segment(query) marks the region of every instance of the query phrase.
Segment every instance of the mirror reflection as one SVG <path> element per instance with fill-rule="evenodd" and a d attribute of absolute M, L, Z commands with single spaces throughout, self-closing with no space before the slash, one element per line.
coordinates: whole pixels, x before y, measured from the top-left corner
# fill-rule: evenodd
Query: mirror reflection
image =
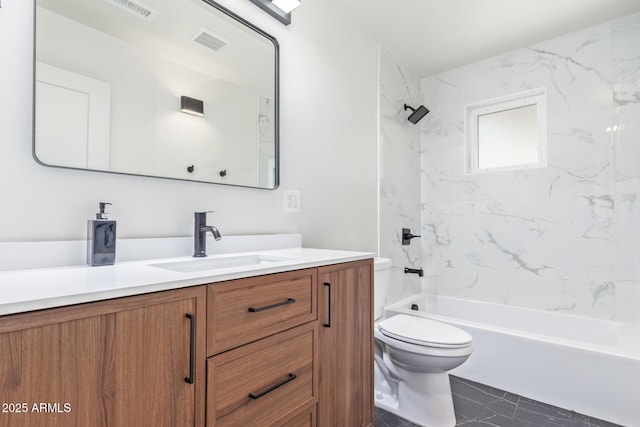
<path fill-rule="evenodd" d="M 35 94 L 34 157 L 44 165 L 264 188 L 276 188 L 278 183 L 277 44 L 275 39 L 208 0 L 36 0 Z"/>

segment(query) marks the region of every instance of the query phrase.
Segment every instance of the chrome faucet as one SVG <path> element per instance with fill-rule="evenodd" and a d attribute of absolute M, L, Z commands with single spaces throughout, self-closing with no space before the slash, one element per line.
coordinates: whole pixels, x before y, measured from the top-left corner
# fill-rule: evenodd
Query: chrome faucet
<path fill-rule="evenodd" d="M 216 241 L 221 240 L 221 235 L 218 229 L 214 226 L 206 225 L 206 214 L 214 211 L 207 211 L 203 212 L 194 212 L 194 253 L 193 257 L 206 257 L 206 233 L 210 232 Z"/>

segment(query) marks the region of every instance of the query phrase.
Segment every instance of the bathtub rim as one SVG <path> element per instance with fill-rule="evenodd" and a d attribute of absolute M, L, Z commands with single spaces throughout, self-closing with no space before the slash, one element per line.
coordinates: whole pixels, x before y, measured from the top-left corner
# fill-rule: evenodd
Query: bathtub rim
<path fill-rule="evenodd" d="M 408 308 L 413 303 L 419 303 L 422 298 L 429 298 L 455 300 L 486 306 L 501 306 L 524 311 L 576 318 L 583 318 L 592 321 L 609 322 L 622 327 L 630 324 L 640 330 L 640 325 L 630 322 L 624 322 L 595 318 L 568 313 L 547 312 L 543 310 L 520 306 L 514 306 L 483 301 L 479 300 L 424 293 L 410 296 L 391 304 L 385 306 L 383 312 L 383 318 L 390 317 L 388 312 L 416 315 L 416 313 L 426 313 L 425 317 L 451 324 L 458 324 L 468 327 L 499 332 L 512 337 L 532 339 L 550 344 L 561 344 L 576 349 L 585 349 L 609 356 L 613 356 L 640 362 L 640 349 L 628 349 L 636 352 L 626 352 L 619 347 L 592 343 L 580 340 L 573 340 L 561 337 L 555 337 L 539 333 L 535 333 L 501 326 L 488 323 L 481 323 L 444 315 L 430 313 L 423 310 L 412 310 Z"/>

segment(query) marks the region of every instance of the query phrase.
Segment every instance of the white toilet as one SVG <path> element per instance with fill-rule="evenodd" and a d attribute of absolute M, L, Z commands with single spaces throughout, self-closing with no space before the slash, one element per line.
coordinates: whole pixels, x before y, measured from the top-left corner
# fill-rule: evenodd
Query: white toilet
<path fill-rule="evenodd" d="M 374 311 L 376 322 L 374 329 L 375 345 L 375 405 L 420 425 L 428 427 L 453 427 L 456 423 L 448 372 L 465 362 L 472 352 L 472 337 L 467 332 L 447 324 L 420 317 L 400 314 L 381 321 L 389 283 L 391 260 L 378 257 L 374 263 Z"/>

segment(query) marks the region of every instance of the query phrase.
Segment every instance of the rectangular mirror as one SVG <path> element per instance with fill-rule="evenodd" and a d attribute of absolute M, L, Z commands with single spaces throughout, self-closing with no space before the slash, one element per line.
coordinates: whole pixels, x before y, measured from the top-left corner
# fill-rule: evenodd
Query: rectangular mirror
<path fill-rule="evenodd" d="M 278 44 L 276 39 L 211 0 L 36 0 L 35 36 L 34 131 L 33 151 L 35 159 L 42 165 L 270 189 L 277 188 L 279 179 Z"/>

